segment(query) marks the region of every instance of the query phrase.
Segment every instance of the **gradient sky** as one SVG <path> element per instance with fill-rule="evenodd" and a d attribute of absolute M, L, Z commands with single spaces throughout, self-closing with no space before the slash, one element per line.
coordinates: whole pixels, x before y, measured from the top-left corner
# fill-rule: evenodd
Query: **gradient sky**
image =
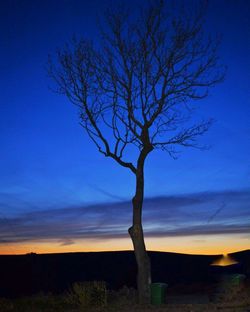
<path fill-rule="evenodd" d="M 133 249 L 126 230 L 131 224 L 132 213 L 130 201 L 134 192 L 135 181 L 131 172 L 100 154 L 79 125 L 77 111 L 64 97 L 50 91 L 51 82 L 45 70 L 48 54 L 52 54 L 75 34 L 95 39 L 97 32 L 96 16 L 101 15 L 108 1 L 60 0 L 8 0 L 0 2 L 0 67 L 1 71 L 0 104 L 0 254 L 11 253 Z M 221 33 L 223 38 L 219 53 L 222 63 L 228 66 L 225 82 L 215 87 L 208 98 L 198 103 L 199 108 L 195 115 L 201 118 L 213 117 L 216 121 L 210 131 L 202 138 L 202 142 L 212 146 L 208 151 L 184 149 L 177 161 L 170 158 L 168 154 L 158 151 L 151 153 L 146 164 L 145 206 L 144 217 L 146 242 L 148 249 L 192 253 L 221 253 L 250 248 L 250 57 L 250 2 L 246 0 L 210 0 L 205 28 L 209 34 Z M 131 6 L 141 1 L 128 1 Z"/>

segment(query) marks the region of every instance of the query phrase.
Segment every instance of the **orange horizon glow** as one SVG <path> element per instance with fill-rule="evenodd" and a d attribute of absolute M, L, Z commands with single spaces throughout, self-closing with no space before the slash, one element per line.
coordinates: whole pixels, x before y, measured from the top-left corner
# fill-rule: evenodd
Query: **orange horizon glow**
<path fill-rule="evenodd" d="M 200 237 L 182 237 L 160 238 L 147 238 L 146 240 L 147 250 L 152 251 L 171 252 L 175 253 L 207 255 L 217 255 L 228 254 L 244 250 L 250 249 L 249 240 L 240 237 L 236 235 L 232 236 L 210 236 L 202 238 Z M 62 245 L 57 242 L 59 241 L 41 242 L 31 242 L 23 244 L 24 243 L 14 244 L 16 243 L 0 245 L 0 255 L 20 255 L 30 253 L 44 254 L 53 253 L 89 252 L 114 251 L 134 250 L 131 241 L 127 237 L 122 239 L 94 240 L 78 240 L 73 243 L 75 244 L 67 245 Z"/>
<path fill-rule="evenodd" d="M 52 254 L 71 253 L 92 252 L 102 252 L 129 251 L 133 251 L 133 249 L 73 249 L 75 250 L 65 249 L 65 250 L 53 248 L 53 250 L 50 249 L 40 248 L 27 249 L 23 248 L 18 248 L 13 252 L 8 251 L 10 250 L 1 249 L 0 247 L 0 256 L 3 255 L 25 255 L 34 253 L 37 254 Z M 147 251 L 162 252 L 174 253 L 192 255 L 204 255 L 219 256 L 223 256 L 224 254 L 225 253 L 214 251 L 216 252 L 181 252 L 173 250 L 165 250 L 147 249 Z M 247 249 L 233 250 L 228 253 L 235 253 L 240 252 L 245 250 L 249 250 L 248 247 Z M 224 266 L 229 264 L 213 264 L 216 265 L 220 265 Z"/>

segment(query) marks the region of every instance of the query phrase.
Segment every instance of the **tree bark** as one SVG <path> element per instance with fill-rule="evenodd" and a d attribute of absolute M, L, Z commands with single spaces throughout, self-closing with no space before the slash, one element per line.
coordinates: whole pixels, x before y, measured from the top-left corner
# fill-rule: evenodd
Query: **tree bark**
<path fill-rule="evenodd" d="M 141 153 L 137 163 L 136 180 L 136 190 L 135 195 L 132 200 L 133 210 L 133 224 L 128 231 L 132 240 L 136 259 L 137 265 L 137 285 L 139 304 L 146 304 L 150 302 L 150 294 L 151 272 L 151 266 L 149 257 L 147 253 L 144 240 L 144 236 L 142 224 L 142 208 L 144 196 L 144 164 L 146 157 L 151 150 L 143 149 Z"/>

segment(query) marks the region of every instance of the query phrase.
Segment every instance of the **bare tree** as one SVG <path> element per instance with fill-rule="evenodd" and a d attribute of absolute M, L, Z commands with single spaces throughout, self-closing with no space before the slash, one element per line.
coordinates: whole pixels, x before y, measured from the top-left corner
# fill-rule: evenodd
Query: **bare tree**
<path fill-rule="evenodd" d="M 196 144 L 196 139 L 204 134 L 211 124 L 211 120 L 191 123 L 194 110 L 194 100 L 200 100 L 207 97 L 209 89 L 223 79 L 224 69 L 218 65 L 217 49 L 218 41 L 204 37 L 202 29 L 202 14 L 184 14 L 177 10 L 167 10 L 165 1 L 155 1 L 148 4 L 137 14 L 124 9 L 111 9 L 106 15 L 106 25 L 100 33 L 100 40 L 95 44 L 88 40 L 79 40 L 75 39 L 58 52 L 55 62 L 50 61 L 49 73 L 56 83 L 59 92 L 67 96 L 80 110 L 80 123 L 100 152 L 106 156 L 114 159 L 117 163 L 131 171 L 135 176 L 136 185 L 135 194 L 132 200 L 133 212 L 133 222 L 128 231 L 132 239 L 138 268 L 137 280 L 139 303 L 149 302 L 151 277 L 150 261 L 146 251 L 142 223 L 142 211 L 144 195 L 144 167 L 147 157 L 153 150 L 158 149 L 165 151 L 172 157 L 176 157 L 177 146 L 201 148 Z M 137 159 L 129 159 L 128 146 L 137 149 Z"/>

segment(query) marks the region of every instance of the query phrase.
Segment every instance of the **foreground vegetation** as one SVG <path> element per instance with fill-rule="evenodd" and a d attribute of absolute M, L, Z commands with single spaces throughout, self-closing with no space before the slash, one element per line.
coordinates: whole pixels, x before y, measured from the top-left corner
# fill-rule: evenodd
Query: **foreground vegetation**
<path fill-rule="evenodd" d="M 216 302 L 192 303 L 185 303 L 181 295 L 175 295 L 177 302 L 169 302 L 160 306 L 146 305 L 141 305 L 137 304 L 137 294 L 135 290 L 130 288 L 124 287 L 118 291 L 112 291 L 107 289 L 105 282 L 92 282 L 74 283 L 68 291 L 61 295 L 47 294 L 41 293 L 33 296 L 14 299 L 12 300 L 4 298 L 0 298 L 0 312 L 87 312 L 114 312 L 118 311 L 131 312 L 148 312 L 152 311 L 163 312 L 211 312 L 215 311 L 228 312 L 246 312 L 250 311 L 250 289 L 249 285 L 245 285 L 237 295 L 233 297 L 231 292 L 227 294 L 223 299 Z M 170 299 L 171 293 L 168 297 Z M 200 296 L 197 294 L 197 298 Z"/>
<path fill-rule="evenodd" d="M 118 291 L 107 290 L 106 283 L 101 281 L 90 282 L 74 283 L 70 290 L 61 295 L 47 294 L 40 293 L 36 295 L 32 296 L 19 298 L 12 300 L 4 298 L 0 298 L 0 312 L 40 312 L 79 311 L 117 311 L 118 308 L 127 307 L 132 305 L 136 305 L 136 299 L 137 295 L 135 290 L 124 287 Z"/>

